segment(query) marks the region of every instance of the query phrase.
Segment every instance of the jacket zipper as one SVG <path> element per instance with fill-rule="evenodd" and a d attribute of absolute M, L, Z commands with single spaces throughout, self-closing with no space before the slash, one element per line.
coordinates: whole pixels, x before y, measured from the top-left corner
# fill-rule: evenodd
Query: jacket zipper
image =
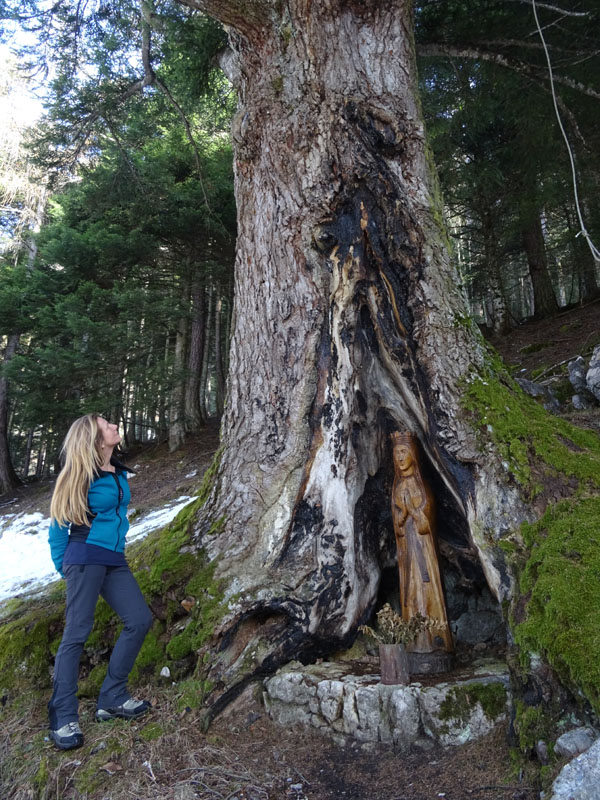
<path fill-rule="evenodd" d="M 123 490 L 121 485 L 116 473 L 112 473 L 118 488 L 118 503 L 116 511 L 119 521 L 117 531 L 117 542 L 115 546 L 114 551 L 116 552 L 119 544 L 120 538 L 120 531 L 122 520 L 119 511 L 120 507 L 123 497 Z"/>

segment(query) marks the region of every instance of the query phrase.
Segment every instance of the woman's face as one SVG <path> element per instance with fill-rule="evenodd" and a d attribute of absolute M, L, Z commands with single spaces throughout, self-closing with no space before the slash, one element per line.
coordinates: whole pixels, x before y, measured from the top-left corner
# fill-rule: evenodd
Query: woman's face
<path fill-rule="evenodd" d="M 414 460 L 412 451 L 409 445 L 399 444 L 393 448 L 393 455 L 395 466 L 401 470 L 407 470 L 412 464 Z"/>
<path fill-rule="evenodd" d="M 105 447 L 112 448 L 119 444 L 121 441 L 121 437 L 118 431 L 118 424 L 110 423 L 102 417 L 97 417 L 97 424 L 100 431 L 102 440 L 101 442 Z"/>

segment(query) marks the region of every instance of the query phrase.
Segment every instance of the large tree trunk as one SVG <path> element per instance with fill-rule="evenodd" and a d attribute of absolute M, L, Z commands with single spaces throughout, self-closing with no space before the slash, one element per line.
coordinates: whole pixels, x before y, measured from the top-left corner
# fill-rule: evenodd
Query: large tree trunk
<path fill-rule="evenodd" d="M 250 2 L 197 0 L 193 3 L 230 25 L 229 71 L 241 98 L 233 129 L 239 232 L 228 394 L 223 424 L 224 451 L 214 489 L 202 513 L 196 539 L 217 562 L 217 573 L 227 582 L 231 609 L 218 628 L 220 657 L 212 662 L 211 675 L 220 693 L 214 714 L 249 676 L 270 671 L 289 658 L 312 658 L 351 642 L 358 625 L 369 617 L 376 602 L 382 569 L 395 557 L 389 507 L 392 471 L 389 431 L 410 429 L 420 439 L 440 508 L 440 544 L 481 558 L 489 584 L 500 599 L 510 591 L 510 579 L 488 541 L 524 515 L 517 494 L 506 488 L 502 467 L 492 452 L 482 456 L 460 406 L 461 383 L 482 365 L 484 353 L 467 315 L 457 276 L 450 264 L 418 103 L 409 2 L 403 0 Z M 225 519 L 222 532 L 207 534 L 211 521 Z"/>
<path fill-rule="evenodd" d="M 557 313 L 559 308 L 548 268 L 545 243 L 540 216 L 538 210 L 526 212 L 522 208 L 521 225 L 522 240 L 529 268 L 534 297 L 534 318 L 539 319 L 548 317 Z"/>

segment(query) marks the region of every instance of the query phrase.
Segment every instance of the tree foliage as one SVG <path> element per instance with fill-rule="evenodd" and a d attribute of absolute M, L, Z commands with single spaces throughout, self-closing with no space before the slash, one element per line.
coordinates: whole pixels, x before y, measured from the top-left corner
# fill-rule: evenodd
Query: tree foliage
<path fill-rule="evenodd" d="M 41 233 L 35 237 L 37 252 L 35 269 L 12 268 L 1 288 L 2 335 L 20 334 L 20 348 L 3 370 L 11 388 L 13 458 L 20 464 L 28 463 L 32 445 L 37 452 L 37 472 L 56 462 L 57 447 L 71 419 L 86 410 L 97 409 L 123 422 L 127 443 L 165 437 L 178 430 L 171 443 L 174 448 L 223 402 L 216 394 L 223 365 L 231 303 L 231 274 L 235 225 L 230 143 L 226 128 L 232 109 L 232 94 L 226 80 L 212 68 L 201 90 L 185 84 L 191 56 L 169 47 L 161 64 L 170 81 L 169 90 L 134 94 L 108 112 L 106 105 L 124 51 L 136 42 L 122 19 L 111 20 L 125 37 L 110 39 L 114 60 L 101 50 L 107 36 L 99 11 L 87 21 L 79 55 L 61 64 L 48 97 L 49 114 L 34 136 L 31 155 L 55 186 Z M 192 420 L 184 401 L 185 387 L 195 380 L 188 365 L 194 337 L 200 337 L 199 368 L 203 372 L 194 392 L 198 412 Z M 105 78 L 92 90 L 80 68 L 95 51 L 95 60 L 86 66 Z M 178 19 L 167 19 L 162 27 L 177 36 Z M 203 30 L 210 39 L 216 27 L 204 20 Z M 193 291 L 204 299 L 200 308 L 193 309 Z M 202 52 L 199 69 L 209 72 Z M 76 118 L 87 120 L 77 130 Z"/>
<path fill-rule="evenodd" d="M 190 4 L 167 0 L 97 0 L 87 3 L 10 0 L 3 4 L 4 38 L 19 51 L 20 65 L 43 89 L 47 111 L 28 150 L 27 169 L 34 170 L 38 187 L 49 184 L 53 191 L 34 271 L 25 268 L 27 245 L 13 264 L 3 263 L 0 296 L 3 343 L 18 334 L 21 345 L 3 371 L 9 380 L 14 458 L 28 464 L 31 445 L 53 452 L 69 419 L 83 409 L 99 407 L 124 419 L 130 440 L 171 433 L 173 446 L 208 413 L 207 404 L 218 411 L 223 402 L 223 363 L 230 309 L 235 228 L 228 131 L 233 109 L 232 91 L 216 64 L 228 41 L 222 26 Z M 477 321 L 499 331 L 529 316 L 554 313 L 557 307 L 593 297 L 598 291 L 598 270 L 582 236 L 573 197 L 569 160 L 553 114 L 546 60 L 529 0 L 453 0 L 445 3 L 423 0 L 414 7 L 424 109 L 458 262 Z M 553 64 L 560 109 L 576 155 L 580 196 L 590 234 L 599 238 L 600 217 L 595 193 L 599 174 L 597 108 L 600 97 L 600 64 L 593 30 L 600 11 L 597 0 L 580 0 L 567 6 L 538 2 L 538 12 Z M 33 223 L 21 224 L 22 209 L 33 205 L 16 194 L 16 202 L 3 213 L 3 231 L 20 229 L 24 244 L 34 243 Z"/>

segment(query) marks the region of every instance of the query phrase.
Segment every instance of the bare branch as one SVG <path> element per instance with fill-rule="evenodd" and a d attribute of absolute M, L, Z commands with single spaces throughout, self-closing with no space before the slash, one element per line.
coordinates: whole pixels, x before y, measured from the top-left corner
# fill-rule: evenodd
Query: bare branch
<path fill-rule="evenodd" d="M 520 73 L 536 81 L 549 80 L 547 72 L 539 68 L 521 61 L 510 59 L 499 53 L 495 53 L 471 47 L 463 47 L 451 45 L 430 44 L 420 46 L 417 51 L 419 56 L 428 57 L 438 57 L 459 58 L 478 61 L 488 61 Z M 579 82 L 564 76 L 554 75 L 554 81 L 595 99 L 600 99 L 600 92 Z"/>
<path fill-rule="evenodd" d="M 553 11 L 564 16 L 575 17 L 589 17 L 591 12 L 584 12 L 570 11 L 557 6 L 545 3 L 536 2 L 537 7 Z M 532 0 L 505 0 L 508 2 L 519 2 L 527 5 L 532 6 Z"/>
<path fill-rule="evenodd" d="M 527 49 L 543 50 L 543 45 L 539 42 L 528 42 L 516 39 L 500 39 L 496 40 L 485 40 L 480 43 L 482 46 L 491 47 L 515 47 Z M 561 47 L 551 46 L 550 49 L 562 53 L 581 55 L 583 51 L 580 49 L 569 49 Z"/>
<path fill-rule="evenodd" d="M 155 85 L 162 91 L 179 114 L 184 126 L 188 140 L 193 150 L 197 173 L 204 201 L 208 211 L 212 216 L 212 210 L 209 203 L 202 178 L 200 162 L 200 155 L 199 150 L 191 129 L 189 121 L 184 111 L 175 99 L 171 92 L 168 88 L 159 78 L 155 78 Z"/>
<path fill-rule="evenodd" d="M 110 120 L 106 114 L 102 117 L 115 143 L 130 171 L 133 179 L 139 188 L 143 190 L 143 184 L 137 171 Z"/>

